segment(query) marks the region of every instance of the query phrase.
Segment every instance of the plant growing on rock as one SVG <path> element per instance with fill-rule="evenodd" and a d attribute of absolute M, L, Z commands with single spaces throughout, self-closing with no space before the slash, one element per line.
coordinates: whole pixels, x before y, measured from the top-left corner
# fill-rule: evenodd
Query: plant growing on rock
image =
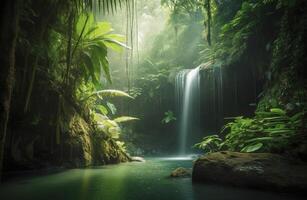
<path fill-rule="evenodd" d="M 176 120 L 176 117 L 175 117 L 173 112 L 169 110 L 170 111 L 168 111 L 164 113 L 165 115 L 163 119 L 162 118 L 162 123 L 165 124 L 167 124 L 171 122 Z"/>
<path fill-rule="evenodd" d="M 96 102 L 93 106 L 94 110 L 91 110 L 92 116 L 97 129 L 97 132 L 100 133 L 107 138 L 111 138 L 117 141 L 116 142 L 116 143 L 121 150 L 125 152 L 126 151 L 125 144 L 123 141 L 119 141 L 120 134 L 122 133 L 122 128 L 121 130 L 120 124 L 125 122 L 139 120 L 138 118 L 127 116 L 123 116 L 115 118 L 113 120 L 108 116 L 109 112 L 108 110 L 110 110 L 112 114 L 114 114 L 112 110 L 117 108 L 112 104 L 111 108 L 109 105 L 111 103 L 104 104 L 104 98 L 111 97 L 121 97 L 132 98 L 130 95 L 122 91 L 118 90 L 101 90 L 99 91 L 93 92 L 92 94 L 87 97 L 87 99 L 95 99 L 91 102 Z M 97 99 L 101 101 L 97 102 Z"/>
<path fill-rule="evenodd" d="M 196 144 L 192 147 L 197 148 L 202 150 L 206 153 L 209 153 L 216 152 L 220 149 L 221 145 L 221 143 L 224 141 L 217 135 L 211 135 L 203 138 L 203 140 L 199 143 Z"/>

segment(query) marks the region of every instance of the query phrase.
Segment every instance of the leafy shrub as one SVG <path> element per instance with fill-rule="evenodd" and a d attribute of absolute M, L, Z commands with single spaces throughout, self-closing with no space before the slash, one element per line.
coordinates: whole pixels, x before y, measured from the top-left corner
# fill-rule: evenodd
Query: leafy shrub
<path fill-rule="evenodd" d="M 226 132 L 225 142 L 223 143 L 229 150 L 245 152 L 255 152 L 257 151 L 268 152 L 276 150 L 280 150 L 287 146 L 293 137 L 296 135 L 297 131 L 302 124 L 302 120 L 303 112 L 298 113 L 290 118 L 284 110 L 278 108 L 274 108 L 267 112 L 256 112 L 256 116 L 252 119 L 248 118 L 238 117 L 232 122 L 225 125 L 222 132 Z"/>
<path fill-rule="evenodd" d="M 175 117 L 173 112 L 172 111 L 168 111 L 164 113 L 165 115 L 163 119 L 162 118 L 162 123 L 166 124 L 172 122 L 170 121 L 175 121 L 176 119 L 176 117 Z"/>
<path fill-rule="evenodd" d="M 236 117 L 233 122 L 226 124 L 220 133 L 225 134 L 225 140 L 222 142 L 218 135 L 214 135 L 205 137 L 202 142 L 195 145 L 195 146 L 208 152 L 217 151 L 223 148 L 231 151 L 252 152 L 266 152 L 281 151 L 291 143 L 303 125 L 302 119 L 304 115 L 304 111 L 298 113 L 289 117 L 284 110 L 277 108 L 273 108 L 268 112 L 256 112 L 255 118 L 250 118 Z"/>
<path fill-rule="evenodd" d="M 222 140 L 218 135 L 211 135 L 203 138 L 203 141 L 194 145 L 195 148 L 198 148 L 205 151 L 205 153 L 210 153 L 215 152 L 219 150 L 221 146 Z"/>

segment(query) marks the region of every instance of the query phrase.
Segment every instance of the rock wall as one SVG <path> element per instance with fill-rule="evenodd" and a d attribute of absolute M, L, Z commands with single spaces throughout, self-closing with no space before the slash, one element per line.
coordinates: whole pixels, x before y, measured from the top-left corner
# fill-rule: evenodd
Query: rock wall
<path fill-rule="evenodd" d="M 58 167 L 65 167 L 69 168 L 80 167 L 86 167 L 94 165 L 101 165 L 115 163 L 126 162 L 130 160 L 130 158 L 116 143 L 112 138 L 109 138 L 95 131 L 95 127 L 86 122 L 83 118 L 76 114 L 75 114 L 67 125 L 67 131 L 60 133 L 59 140 L 57 137 L 53 126 L 49 127 L 51 130 L 42 129 L 38 132 L 34 130 L 27 129 L 19 130 L 12 130 L 14 137 L 11 138 L 10 145 L 7 146 L 5 167 L 6 171 L 27 170 Z"/>

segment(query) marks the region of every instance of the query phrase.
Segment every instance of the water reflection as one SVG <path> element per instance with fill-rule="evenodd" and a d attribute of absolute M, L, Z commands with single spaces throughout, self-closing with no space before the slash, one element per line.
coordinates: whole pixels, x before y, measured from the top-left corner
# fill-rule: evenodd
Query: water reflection
<path fill-rule="evenodd" d="M 213 200 L 237 200 L 256 199 L 291 200 L 296 199 L 284 195 L 257 191 L 209 185 L 192 184 L 191 178 L 169 178 L 170 172 L 178 167 L 191 168 L 193 156 L 177 158 L 170 157 L 162 158 L 153 158 L 144 163 L 129 163 L 92 168 L 93 169 L 76 169 L 40 177 L 33 177 L 29 179 L 20 181 L 15 181 L 3 184 L 0 188 L 0 199 L 5 200 L 104 200 L 173 200 L 196 200 L 200 199 Z"/>

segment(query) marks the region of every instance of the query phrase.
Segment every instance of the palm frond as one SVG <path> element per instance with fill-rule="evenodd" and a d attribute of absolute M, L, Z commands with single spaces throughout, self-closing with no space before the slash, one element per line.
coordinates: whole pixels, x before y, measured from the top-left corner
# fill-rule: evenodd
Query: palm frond
<path fill-rule="evenodd" d="M 105 13 L 109 13 L 114 12 L 118 9 L 122 7 L 122 3 L 126 3 L 130 0 L 78 0 L 77 2 L 80 7 L 85 8 L 94 9 L 96 5 L 97 7 L 98 5 L 98 9 L 103 11 Z"/>

